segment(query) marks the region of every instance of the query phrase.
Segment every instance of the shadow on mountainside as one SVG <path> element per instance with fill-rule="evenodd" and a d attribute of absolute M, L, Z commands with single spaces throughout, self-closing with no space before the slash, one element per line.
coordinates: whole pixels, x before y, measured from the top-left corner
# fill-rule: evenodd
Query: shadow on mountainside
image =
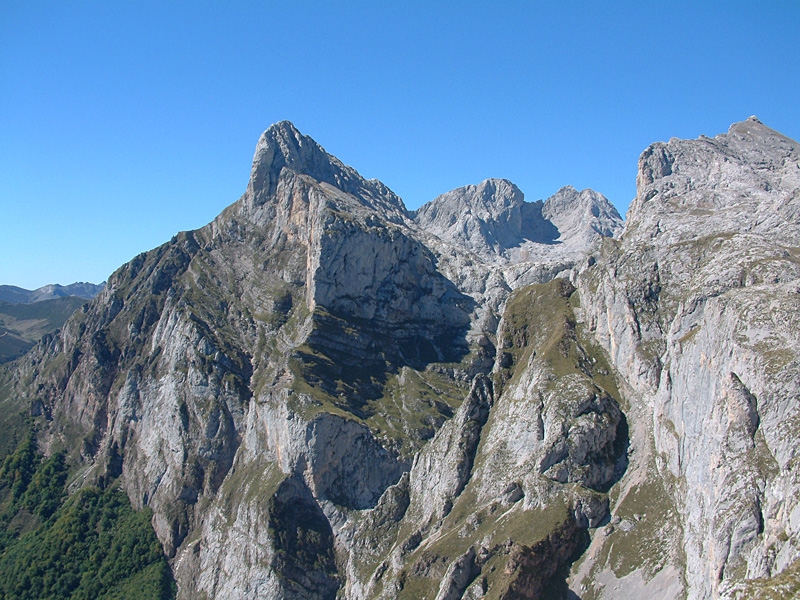
<path fill-rule="evenodd" d="M 302 361 L 304 379 L 313 387 L 318 387 L 337 400 L 336 404 L 363 419 L 372 415 L 367 403 L 383 397 L 388 378 L 406 366 L 421 372 L 433 363 L 458 364 L 470 353 L 466 339 L 467 327 L 416 328 L 406 327 L 387 329 L 366 321 L 358 323 L 340 320 L 325 314 L 315 318 L 315 327 L 306 347 L 297 351 L 296 356 Z"/>
<path fill-rule="evenodd" d="M 543 216 L 543 201 L 540 200 L 535 202 L 524 202 L 521 207 L 522 227 L 522 238 L 517 246 L 524 241 L 528 241 L 541 244 L 550 245 L 561 244 L 558 240 L 561 234 L 557 227 L 549 220 Z"/>
<path fill-rule="evenodd" d="M 298 477 L 285 479 L 270 500 L 269 511 L 269 529 L 275 544 L 275 552 L 271 566 L 281 575 L 284 585 L 299 597 L 309 597 L 333 600 L 340 586 L 334 551 L 334 535 L 330 524 L 305 485 Z"/>
<path fill-rule="evenodd" d="M 473 299 L 459 292 L 451 282 L 440 276 L 448 288 L 439 303 L 440 313 L 436 319 L 404 320 L 399 321 L 358 319 L 351 316 L 338 316 L 318 307 L 313 316 L 314 328 L 305 345 L 294 354 L 302 364 L 302 376 L 310 386 L 320 389 L 333 398 L 338 406 L 365 420 L 373 414 L 368 404 L 383 397 L 389 378 L 407 366 L 421 372 L 432 364 L 458 365 L 470 354 L 470 348 L 466 338 L 470 323 L 469 316 L 476 304 Z"/>

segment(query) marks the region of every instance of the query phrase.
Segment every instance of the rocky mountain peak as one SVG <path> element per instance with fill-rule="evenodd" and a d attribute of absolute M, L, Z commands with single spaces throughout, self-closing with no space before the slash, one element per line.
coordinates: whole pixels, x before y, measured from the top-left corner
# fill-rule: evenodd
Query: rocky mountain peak
<path fill-rule="evenodd" d="M 542 208 L 543 217 L 553 223 L 558 229 L 563 239 L 576 236 L 584 237 L 587 241 L 599 235 L 605 237 L 614 237 L 622 231 L 622 219 L 615 207 L 602 194 L 590 189 L 579 191 L 572 186 L 567 185 L 558 190 L 555 194 L 546 200 Z"/>
<path fill-rule="evenodd" d="M 741 136 L 748 136 L 752 139 L 758 137 L 781 137 L 791 142 L 793 141 L 764 125 L 757 116 L 754 115 L 743 121 L 731 124 L 727 135 L 732 136 L 738 135 Z"/>
<path fill-rule="evenodd" d="M 503 179 L 487 179 L 479 184 L 464 186 L 441 195 L 421 207 L 415 214 L 415 219 L 424 229 L 441 237 L 456 237 L 465 241 L 469 239 L 473 231 L 479 231 L 483 242 L 492 237 L 490 243 L 502 243 L 504 238 L 520 236 L 522 226 L 520 209 L 524 201 L 523 193 L 510 181 Z"/>
<path fill-rule="evenodd" d="M 628 231 L 651 237 L 667 231 L 673 239 L 693 237 L 713 228 L 722 231 L 760 230 L 765 233 L 779 229 L 784 233 L 796 234 L 798 211 L 796 197 L 800 188 L 800 157 L 796 142 L 767 127 L 754 116 L 730 126 L 729 132 L 710 138 L 703 135 L 694 140 L 672 139 L 668 142 L 655 142 L 640 155 L 637 179 L 637 195 L 628 212 Z M 685 211 L 710 218 L 702 220 L 684 218 Z"/>
<path fill-rule="evenodd" d="M 782 163 L 793 156 L 796 162 L 797 158 L 798 146 L 797 142 L 766 126 L 754 115 L 744 121 L 735 123 L 731 125 L 727 134 L 720 135 L 715 138 L 738 152 L 742 158 L 752 162 L 756 165 L 766 166 L 773 164 Z"/>
<path fill-rule="evenodd" d="M 521 206 L 524 201 L 524 195 L 515 184 L 505 179 L 489 178 L 476 185 L 468 185 L 443 195 L 438 198 L 457 198 L 460 210 L 474 215 L 485 220 L 507 220 L 512 213 Z M 446 204 L 434 201 L 426 205 L 421 212 L 428 210 L 439 212 L 446 210 Z M 454 208 L 453 203 L 449 203 L 450 208 Z"/>
<path fill-rule="evenodd" d="M 326 153 L 323 148 L 310 137 L 302 135 L 290 121 L 282 121 L 269 127 L 262 135 L 257 144 L 253 161 L 253 171 L 251 181 L 254 191 L 264 190 L 272 193 L 271 185 L 283 168 L 288 168 L 300 174 L 308 175 L 321 181 L 340 182 L 352 177 L 352 173 L 347 173 L 347 167 L 334 157 Z"/>
<path fill-rule="evenodd" d="M 281 121 L 271 126 L 261 135 L 255 150 L 247 194 L 255 205 L 260 205 L 274 197 L 283 170 L 302 176 L 306 176 L 320 183 L 326 183 L 345 193 L 356 197 L 361 203 L 378 210 L 405 214 L 406 211 L 401 199 L 378 180 L 366 180 L 354 169 L 344 164 L 336 157 L 328 153 L 313 138 L 303 135 L 290 121 Z"/>
<path fill-rule="evenodd" d="M 452 244 L 463 247 L 489 261 L 499 259 L 514 262 L 543 259 L 545 255 L 558 262 L 575 251 L 584 252 L 597 236 L 612 236 L 622 230 L 622 220 L 614 207 L 600 194 L 591 190 L 579 192 L 570 186 L 564 187 L 546 201 L 525 202 L 523 193 L 510 181 L 503 179 L 488 179 L 477 185 L 465 186 L 442 195 L 420 208 L 415 215 L 415 220 L 423 229 Z"/>
<path fill-rule="evenodd" d="M 467 185 L 443 194 L 421 207 L 415 214 L 415 220 L 423 229 L 452 244 L 463 246 L 477 254 L 499 255 L 506 249 L 518 245 L 524 236 L 523 213 L 524 195 L 513 183 L 504 179 L 488 179 L 476 185 Z"/>

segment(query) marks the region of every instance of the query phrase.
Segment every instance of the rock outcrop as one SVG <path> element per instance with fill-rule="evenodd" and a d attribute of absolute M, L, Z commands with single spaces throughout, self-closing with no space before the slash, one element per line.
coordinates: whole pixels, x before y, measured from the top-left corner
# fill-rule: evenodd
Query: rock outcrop
<path fill-rule="evenodd" d="M 528 203 L 513 183 L 498 179 L 448 192 L 412 214 L 381 182 L 365 180 L 287 122 L 271 126 L 258 142 L 246 193 L 204 229 L 183 233 L 117 270 L 98 297 L 3 373 L 1 389 L 9 413 L 21 407 L 38 419 L 42 448 L 64 449 L 77 472 L 73 484 L 119 482 L 135 506 L 153 508 L 153 526 L 171 562 L 181 598 L 438 598 L 632 597 L 648 590 L 664 597 L 737 597 L 763 582 L 795 572 L 799 545 L 795 436 L 797 413 L 800 166 L 796 144 L 752 119 L 715 138 L 654 144 L 641 156 L 638 192 L 625 225 L 612 206 L 596 192 L 565 187 L 547 200 Z"/>
<path fill-rule="evenodd" d="M 799 244 L 800 156 L 798 145 L 751 118 L 716 138 L 653 144 L 640 157 L 637 194 L 621 239 L 604 245 L 575 278 L 582 304 L 581 320 L 605 350 L 636 401 L 643 433 L 637 453 L 642 463 L 639 480 L 621 490 L 618 511 L 635 510 L 644 521 L 622 536 L 628 544 L 657 535 L 664 540 L 639 555 L 628 554 L 626 568 L 615 572 L 645 581 L 657 573 L 671 573 L 671 588 L 691 598 L 727 597 L 738 580 L 775 576 L 798 559 L 797 529 L 791 516 L 798 507 L 795 484 L 796 434 L 791 425 L 800 417 L 798 308 L 800 276 Z M 578 585 L 594 588 L 597 597 L 620 597 L 594 582 L 610 579 L 597 573 L 620 559 L 610 557 L 577 576 Z M 600 539 L 592 552 L 602 553 L 621 542 L 615 533 Z"/>
<path fill-rule="evenodd" d="M 470 252 L 487 262 L 500 264 L 555 263 L 581 258 L 598 236 L 612 237 L 622 231 L 622 220 L 614 207 L 601 195 L 591 190 L 579 192 L 570 186 L 564 187 L 546 201 L 526 202 L 521 191 L 508 180 L 489 179 L 476 186 L 466 186 L 441 195 L 418 210 L 413 217 L 421 228 L 435 235 L 440 239 Z"/>

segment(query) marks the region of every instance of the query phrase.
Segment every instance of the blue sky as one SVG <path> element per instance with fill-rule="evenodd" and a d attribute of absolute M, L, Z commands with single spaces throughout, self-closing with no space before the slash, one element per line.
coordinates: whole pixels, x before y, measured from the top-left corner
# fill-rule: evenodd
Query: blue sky
<path fill-rule="evenodd" d="M 530 200 L 548 197 L 564 185 L 600 190 L 624 213 L 635 192 L 636 158 L 653 141 L 718 134 L 752 114 L 789 137 L 800 139 L 800 51 L 800 2 L 332 2 L 50 2 L 3 0 L 0 11 L 0 283 L 33 288 L 49 283 L 100 282 L 130 258 L 167 240 L 178 231 L 203 226 L 244 192 L 257 136 L 272 123 L 286 119 L 366 177 L 380 179 L 400 195 L 411 209 L 453 188 L 498 176 L 513 180 Z"/>

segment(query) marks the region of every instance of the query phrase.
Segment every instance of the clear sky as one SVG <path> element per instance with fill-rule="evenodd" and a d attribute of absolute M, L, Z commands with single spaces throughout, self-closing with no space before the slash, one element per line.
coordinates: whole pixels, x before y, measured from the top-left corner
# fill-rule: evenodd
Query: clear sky
<path fill-rule="evenodd" d="M 566 184 L 601 191 L 624 213 L 634 195 L 637 156 L 653 141 L 718 134 L 752 114 L 789 137 L 800 139 L 800 1 L 586 2 L 403 2 L 271 2 L 153 2 L 0 0 L 0 283 L 35 288 L 48 283 L 99 282 L 133 256 L 168 240 L 177 231 L 202 227 L 245 190 L 256 140 L 269 125 L 285 118 L 366 177 L 380 179 L 401 196 L 411 209 L 453 188 L 498 176 L 514 181 L 530 200 L 545 199 Z"/>

